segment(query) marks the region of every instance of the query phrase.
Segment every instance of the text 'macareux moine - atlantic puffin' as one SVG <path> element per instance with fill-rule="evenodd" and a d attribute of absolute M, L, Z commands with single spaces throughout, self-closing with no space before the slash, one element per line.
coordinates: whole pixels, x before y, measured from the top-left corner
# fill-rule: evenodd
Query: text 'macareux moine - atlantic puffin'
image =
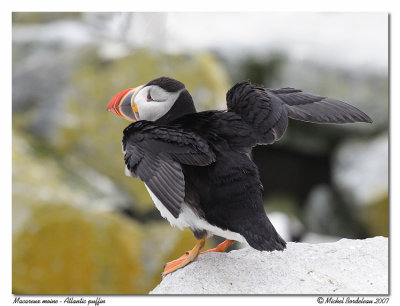
<path fill-rule="evenodd" d="M 122 143 L 127 175 L 140 178 L 144 183 L 158 210 L 171 224 L 181 229 L 189 227 L 197 240 L 193 249 L 177 259 L 165 265 L 163 276 L 185 266 L 197 257 L 205 243 L 205 239 L 213 234 L 226 238 L 224 242 L 207 252 L 223 252 L 235 241 L 246 242 L 253 248 L 263 251 L 283 250 L 287 244 L 278 234 L 265 213 L 262 196 L 262 188 L 257 167 L 250 157 L 253 146 L 270 144 L 280 139 L 284 133 L 288 124 L 288 118 L 316 123 L 333 123 L 372 122 L 369 116 L 358 109 L 344 102 L 304 92 L 293 88 L 269 89 L 245 81 L 234 85 L 226 94 L 227 110 L 197 112 L 191 96 L 182 82 L 167 77 L 160 77 L 138 87 L 125 90 L 116 95 L 107 106 L 107 110 L 133 122 L 124 130 Z"/>

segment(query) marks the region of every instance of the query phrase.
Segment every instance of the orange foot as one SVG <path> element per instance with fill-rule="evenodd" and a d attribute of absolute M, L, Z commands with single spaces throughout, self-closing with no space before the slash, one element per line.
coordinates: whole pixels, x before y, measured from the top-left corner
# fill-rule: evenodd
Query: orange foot
<path fill-rule="evenodd" d="M 223 252 L 235 241 L 231 240 L 226 240 L 213 249 L 208 250 L 200 253 L 200 250 L 204 247 L 205 239 L 199 239 L 193 249 L 174 261 L 169 262 L 164 266 L 164 270 L 162 274 L 163 277 L 170 273 L 175 271 L 185 266 L 191 262 L 196 259 L 199 254 L 203 254 L 209 252 Z"/>
<path fill-rule="evenodd" d="M 199 253 L 202 254 L 210 252 L 223 252 L 235 241 L 233 240 L 225 240 L 225 241 L 219 244 L 219 245 L 212 249 L 210 249 L 206 251 Z"/>
<path fill-rule="evenodd" d="M 196 259 L 199 254 L 201 249 L 203 248 L 205 243 L 205 239 L 203 238 L 197 240 L 196 244 L 191 251 L 185 253 L 184 255 L 177 259 L 173 261 L 169 262 L 164 266 L 164 270 L 162 274 L 161 274 L 163 277 L 170 273 L 175 271 L 185 266 L 191 262 L 195 259 Z"/>

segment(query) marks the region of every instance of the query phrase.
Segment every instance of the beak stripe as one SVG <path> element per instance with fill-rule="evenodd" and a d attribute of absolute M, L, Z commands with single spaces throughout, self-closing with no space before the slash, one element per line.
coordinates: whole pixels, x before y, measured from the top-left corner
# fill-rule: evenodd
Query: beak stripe
<path fill-rule="evenodd" d="M 135 92 L 135 90 L 132 90 L 126 94 L 122 99 L 120 103 L 119 110 L 125 119 L 132 121 L 137 121 L 132 109 L 131 102 L 132 97 Z"/>
<path fill-rule="evenodd" d="M 125 94 L 134 89 L 135 88 L 131 88 L 122 91 L 113 97 L 113 98 L 109 103 L 107 107 L 107 110 L 113 113 L 122 117 L 124 117 L 120 110 L 121 99 L 125 96 Z"/>

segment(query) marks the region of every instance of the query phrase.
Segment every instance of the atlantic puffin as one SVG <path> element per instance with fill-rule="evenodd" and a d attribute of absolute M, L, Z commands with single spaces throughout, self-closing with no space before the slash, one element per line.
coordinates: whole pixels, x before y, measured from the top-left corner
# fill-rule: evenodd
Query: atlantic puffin
<path fill-rule="evenodd" d="M 142 180 L 161 215 L 169 221 L 171 225 L 182 229 L 188 227 L 193 233 L 197 241 L 193 249 L 176 260 L 167 263 L 164 267 L 163 276 L 187 265 L 200 254 L 207 252 L 224 252 L 234 241 L 245 242 L 253 248 L 262 251 L 285 250 L 286 243 L 277 232 L 265 213 L 262 196 L 262 188 L 257 167 L 250 157 L 253 146 L 271 144 L 281 138 L 288 126 L 288 118 L 316 123 L 335 123 L 372 122 L 371 118 L 360 110 L 344 102 L 305 92 L 292 88 L 271 89 L 245 81 L 235 84 L 226 94 L 227 110 L 213 110 L 197 112 L 192 97 L 182 82 L 168 77 L 159 77 L 135 88 L 126 89 L 114 96 L 107 106 L 107 110 L 133 122 L 123 132 L 122 145 L 127 175 Z M 212 235 L 223 236 L 226 240 L 213 249 L 200 253 L 205 243 L 205 239 Z"/>

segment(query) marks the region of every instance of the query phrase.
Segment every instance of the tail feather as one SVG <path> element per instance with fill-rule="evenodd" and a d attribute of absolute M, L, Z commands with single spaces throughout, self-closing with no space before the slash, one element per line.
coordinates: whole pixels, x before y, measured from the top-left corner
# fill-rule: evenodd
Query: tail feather
<path fill-rule="evenodd" d="M 242 233 L 246 240 L 252 248 L 262 251 L 272 251 L 276 250 L 283 251 L 286 247 L 286 243 L 284 239 L 279 235 L 270 221 L 265 214 L 265 218 L 261 218 L 263 219 L 262 223 L 260 222 L 253 223 L 253 226 L 251 230 L 242 232 Z"/>

